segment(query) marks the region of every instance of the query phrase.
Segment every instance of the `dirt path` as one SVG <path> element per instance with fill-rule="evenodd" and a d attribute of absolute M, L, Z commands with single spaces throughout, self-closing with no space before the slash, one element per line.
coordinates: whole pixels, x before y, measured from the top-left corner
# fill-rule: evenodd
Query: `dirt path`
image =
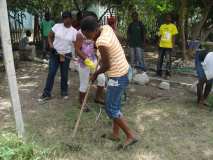
<path fill-rule="evenodd" d="M 140 137 L 140 142 L 136 145 L 125 152 L 121 151 L 116 151 L 117 144 L 99 137 L 104 133 L 109 133 L 111 126 L 110 121 L 103 112 L 99 121 L 95 124 L 95 119 L 100 107 L 93 103 L 91 97 L 89 105 L 93 108 L 91 113 L 84 113 L 76 139 L 71 138 L 72 131 L 79 109 L 77 98 L 78 96 L 78 78 L 77 73 L 71 71 L 70 78 L 70 99 L 66 101 L 62 100 L 59 93 L 59 77 L 56 78 L 53 94 L 53 99 L 49 102 L 42 105 L 36 102 L 41 93 L 46 79 L 47 69 L 46 65 L 25 62 L 20 64 L 17 73 L 20 94 L 23 107 L 23 113 L 28 139 L 49 148 L 52 150 L 51 159 L 84 160 L 117 160 L 121 159 L 138 160 L 209 160 L 213 159 L 213 112 L 196 108 L 195 101 L 195 96 L 180 86 L 172 87 L 170 91 L 161 90 L 151 84 L 146 86 L 130 85 L 128 93 L 128 100 L 123 109 L 132 127 Z M 5 75 L 1 73 L 0 80 L 0 131 L 14 131 L 14 127 L 13 116 L 10 107 L 7 83 Z M 187 78 L 187 82 L 193 82 L 194 78 Z M 63 144 L 70 144 L 70 148 Z M 182 79 L 180 76 L 174 79 Z M 122 141 L 124 136 L 122 133 Z"/>

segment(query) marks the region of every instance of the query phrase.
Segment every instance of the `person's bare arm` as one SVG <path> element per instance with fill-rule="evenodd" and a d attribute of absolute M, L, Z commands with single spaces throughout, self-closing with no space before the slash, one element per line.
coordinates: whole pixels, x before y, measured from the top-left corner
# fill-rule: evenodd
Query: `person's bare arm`
<path fill-rule="evenodd" d="M 110 66 L 109 56 L 107 52 L 107 48 L 103 46 L 99 46 L 98 49 L 100 53 L 101 57 L 101 65 L 99 69 L 94 73 L 92 77 L 92 81 L 95 81 L 96 80 L 98 75 L 102 73 L 104 73 L 109 70 Z"/>
<path fill-rule="evenodd" d="M 78 56 L 82 59 L 85 60 L 87 58 L 84 53 L 84 52 L 81 51 L 81 48 L 83 43 L 83 39 L 82 35 L 78 34 L 77 33 L 76 42 L 73 44 L 75 45 L 75 49 L 77 56 Z"/>
<path fill-rule="evenodd" d="M 55 35 L 53 31 L 50 31 L 48 35 L 48 43 L 50 48 L 54 48 L 53 44 L 54 38 Z"/>
<path fill-rule="evenodd" d="M 172 38 L 173 47 L 174 49 L 176 38 L 175 34 Z"/>

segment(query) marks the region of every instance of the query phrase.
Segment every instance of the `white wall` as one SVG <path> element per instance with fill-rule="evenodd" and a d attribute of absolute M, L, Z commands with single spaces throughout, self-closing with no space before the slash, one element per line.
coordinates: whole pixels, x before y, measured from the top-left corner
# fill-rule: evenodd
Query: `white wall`
<path fill-rule="evenodd" d="M 96 13 L 99 18 L 100 18 L 100 16 L 104 13 L 107 8 L 105 6 L 101 6 L 98 4 L 92 4 L 94 5 L 90 5 L 92 6 L 88 8 L 88 11 L 91 11 Z"/>
<path fill-rule="evenodd" d="M 24 29 L 26 29 L 33 30 L 34 28 L 34 16 L 30 14 L 27 12 L 25 12 L 25 15 L 26 17 L 23 22 L 24 24 Z"/>
<path fill-rule="evenodd" d="M 34 28 L 34 16 L 28 13 L 29 12 L 24 12 L 25 16 L 23 19 L 24 30 L 25 29 L 33 30 Z M 12 27 L 13 29 L 15 24 L 15 23 L 12 19 L 10 20 Z M 12 15 L 13 15 L 11 11 L 10 13 Z"/>

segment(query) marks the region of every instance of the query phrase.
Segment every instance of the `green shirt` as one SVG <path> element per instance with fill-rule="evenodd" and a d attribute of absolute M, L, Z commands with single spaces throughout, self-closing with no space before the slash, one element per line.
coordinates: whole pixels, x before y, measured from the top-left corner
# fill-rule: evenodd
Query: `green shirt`
<path fill-rule="evenodd" d="M 40 25 L 41 27 L 41 31 L 42 37 L 48 37 L 48 35 L 51 30 L 51 29 L 54 25 L 54 21 L 50 20 L 49 21 L 43 20 Z"/>
<path fill-rule="evenodd" d="M 133 22 L 129 25 L 128 30 L 128 42 L 130 47 L 143 47 L 145 36 L 145 30 L 144 26 L 142 22 L 138 21 L 139 22 Z"/>

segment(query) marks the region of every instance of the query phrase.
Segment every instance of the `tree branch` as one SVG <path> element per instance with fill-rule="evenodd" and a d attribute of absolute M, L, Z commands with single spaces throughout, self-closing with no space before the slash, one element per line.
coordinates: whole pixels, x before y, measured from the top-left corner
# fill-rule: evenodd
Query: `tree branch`
<path fill-rule="evenodd" d="M 197 39 L 198 37 L 199 35 L 200 37 L 201 31 L 207 20 L 211 9 L 213 7 L 209 6 L 206 6 L 203 10 L 203 12 L 202 17 L 203 17 L 198 23 L 194 24 L 192 28 L 192 32 L 193 34 L 192 39 Z M 205 0 L 202 0 L 203 3 Z"/>
<path fill-rule="evenodd" d="M 81 12 L 81 10 L 76 0 L 73 0 L 75 6 L 78 11 Z"/>
<path fill-rule="evenodd" d="M 98 21 L 99 22 L 100 22 L 106 13 L 112 8 L 111 4 L 111 0 L 109 0 L 109 3 L 106 10 L 105 11 L 100 17 Z"/>
<path fill-rule="evenodd" d="M 209 29 L 204 28 L 201 33 L 201 40 L 204 41 L 207 39 L 211 32 L 212 34 L 213 32 L 213 27 L 211 28 L 207 28 Z"/>
<path fill-rule="evenodd" d="M 201 0 L 205 8 L 211 8 L 213 5 L 213 1 L 211 0 Z"/>

